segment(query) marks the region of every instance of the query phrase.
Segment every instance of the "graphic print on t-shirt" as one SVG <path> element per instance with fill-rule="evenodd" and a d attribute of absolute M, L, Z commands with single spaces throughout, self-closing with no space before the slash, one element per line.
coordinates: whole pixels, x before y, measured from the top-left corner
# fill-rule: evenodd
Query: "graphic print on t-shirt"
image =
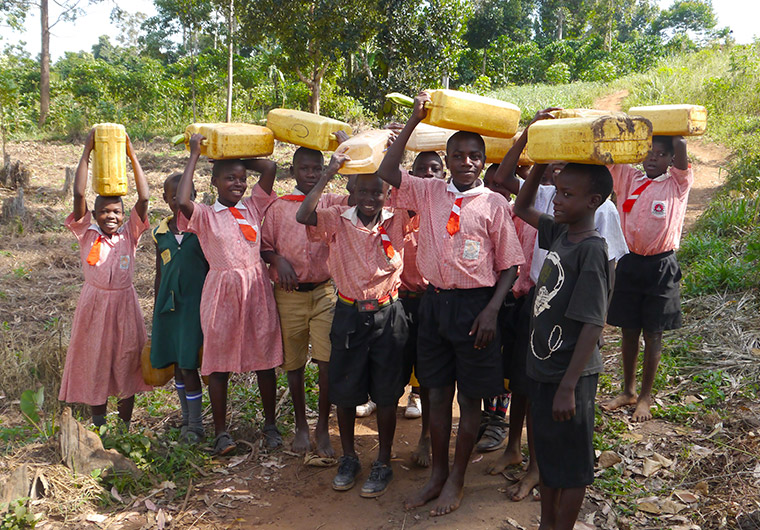
<path fill-rule="evenodd" d="M 551 308 L 551 300 L 558 294 L 564 283 L 565 277 L 565 273 L 558 254 L 551 250 L 546 256 L 546 260 L 554 264 L 557 271 L 557 277 L 555 285 L 550 292 L 546 285 L 541 285 L 536 293 L 533 310 L 534 317 L 536 317 L 546 310 Z M 534 335 L 535 330 L 531 330 L 531 351 L 536 358 L 543 360 L 551 357 L 552 353 L 560 348 L 562 344 L 562 327 L 555 324 L 549 336 L 548 345 L 548 355 L 542 357 L 537 354 L 533 345 Z M 545 265 L 541 273 L 541 283 L 547 281 L 553 267 Z"/>

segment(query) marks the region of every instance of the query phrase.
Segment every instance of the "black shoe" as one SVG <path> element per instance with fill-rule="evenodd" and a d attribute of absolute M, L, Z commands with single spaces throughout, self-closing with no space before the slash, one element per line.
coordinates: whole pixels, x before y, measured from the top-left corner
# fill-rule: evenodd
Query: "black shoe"
<path fill-rule="evenodd" d="M 339 464 L 338 471 L 333 481 L 332 488 L 337 491 L 345 491 L 351 489 L 354 485 L 356 477 L 362 469 L 357 456 L 344 456 L 339 457 Z"/>
<path fill-rule="evenodd" d="M 505 445 L 507 437 L 507 423 L 502 419 L 494 418 L 486 427 L 481 438 L 476 445 L 476 450 L 479 452 L 488 452 L 497 450 L 501 448 Z"/>
<path fill-rule="evenodd" d="M 386 490 L 388 485 L 393 477 L 393 472 L 391 466 L 377 461 L 373 462 L 370 474 L 368 478 L 362 487 L 360 493 L 361 497 L 370 498 L 380 497 Z"/>

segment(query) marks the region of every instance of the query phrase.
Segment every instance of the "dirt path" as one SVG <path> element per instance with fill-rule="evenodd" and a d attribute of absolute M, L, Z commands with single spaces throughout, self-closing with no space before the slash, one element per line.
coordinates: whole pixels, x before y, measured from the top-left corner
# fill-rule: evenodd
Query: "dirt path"
<path fill-rule="evenodd" d="M 694 174 L 694 183 L 691 190 L 684 224 L 684 234 L 688 233 L 696 221 L 706 208 L 715 193 L 725 181 L 727 165 L 730 153 L 725 147 L 711 142 L 701 137 L 687 137 L 689 156 Z M 613 111 L 621 111 L 623 102 L 630 93 L 626 90 L 621 90 L 602 97 L 595 102 L 594 108 Z"/>

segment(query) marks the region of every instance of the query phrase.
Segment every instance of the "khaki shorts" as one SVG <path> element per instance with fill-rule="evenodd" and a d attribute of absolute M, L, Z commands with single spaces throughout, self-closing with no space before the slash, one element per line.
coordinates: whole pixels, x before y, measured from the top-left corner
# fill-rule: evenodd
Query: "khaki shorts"
<path fill-rule="evenodd" d="M 313 360 L 329 362 L 330 358 L 331 345 L 329 336 L 332 324 L 336 301 L 336 292 L 332 282 L 328 281 L 311 291 L 303 292 L 287 292 L 276 285 L 274 292 L 281 325 L 284 356 L 282 369 L 288 371 L 298 370 L 306 364 L 309 354 L 309 344 L 311 344 L 311 356 Z"/>

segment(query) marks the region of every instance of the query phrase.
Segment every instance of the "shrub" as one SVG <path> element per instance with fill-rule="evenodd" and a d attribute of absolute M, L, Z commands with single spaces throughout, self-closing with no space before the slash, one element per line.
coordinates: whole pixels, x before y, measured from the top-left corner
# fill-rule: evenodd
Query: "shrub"
<path fill-rule="evenodd" d="M 567 64 L 560 62 L 561 63 L 556 63 L 549 67 L 546 72 L 546 80 L 549 84 L 554 85 L 569 83 L 571 75 L 570 68 Z"/>

